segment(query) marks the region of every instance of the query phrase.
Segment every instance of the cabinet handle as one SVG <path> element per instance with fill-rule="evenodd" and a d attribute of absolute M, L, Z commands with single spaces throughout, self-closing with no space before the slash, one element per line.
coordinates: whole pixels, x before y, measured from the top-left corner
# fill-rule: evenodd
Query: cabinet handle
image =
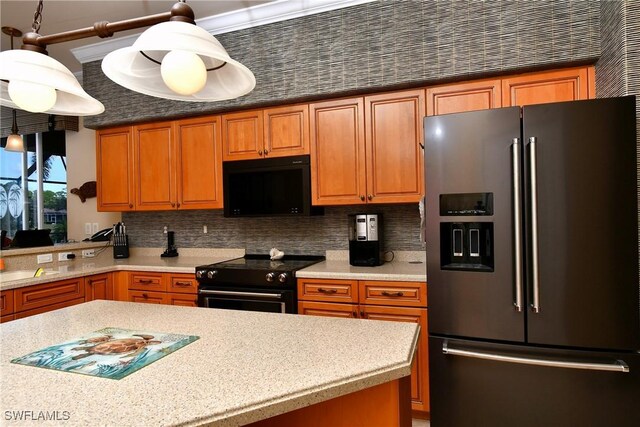
<path fill-rule="evenodd" d="M 268 155 L 269 152 L 266 148 L 264 151 L 265 156 Z"/>
<path fill-rule="evenodd" d="M 354 310 L 353 313 L 353 317 L 356 318 L 358 317 L 358 315 L 357 311 Z"/>
<path fill-rule="evenodd" d="M 144 299 L 148 299 L 148 295 L 145 293 L 143 293 L 142 296 Z"/>
<path fill-rule="evenodd" d="M 365 201 L 365 196 L 364 195 L 360 195 L 360 199 L 361 201 Z"/>
<path fill-rule="evenodd" d="M 92 279 L 88 279 L 88 284 L 91 285 L 93 284 L 93 280 Z"/>
<path fill-rule="evenodd" d="M 175 207 L 175 203 L 171 203 L 171 207 Z"/>
<path fill-rule="evenodd" d="M 394 292 L 382 291 L 382 293 L 380 293 L 384 296 L 395 297 L 401 297 L 404 295 L 403 292 Z"/>
<path fill-rule="evenodd" d="M 366 318 L 365 313 L 362 309 L 360 312 L 360 317 L 362 318 Z"/>
<path fill-rule="evenodd" d="M 333 294 L 337 293 L 337 290 L 335 289 L 331 289 L 317 288 L 318 292 L 328 294 Z"/>
<path fill-rule="evenodd" d="M 177 208 L 180 208 L 181 204 L 180 206 L 180 203 L 177 203 Z"/>
<path fill-rule="evenodd" d="M 140 278 L 139 283 L 144 284 L 149 284 L 153 283 L 153 281 L 148 279 L 141 279 Z"/>
<path fill-rule="evenodd" d="M 191 283 L 189 282 L 175 282 L 174 284 L 175 286 L 184 287 L 190 287 L 191 285 Z"/>
<path fill-rule="evenodd" d="M 263 153 L 262 150 L 259 150 L 258 153 L 261 157 Z"/>
<path fill-rule="evenodd" d="M 129 208 L 132 209 L 133 208 L 133 204 L 129 204 Z"/>
<path fill-rule="evenodd" d="M 370 202 L 373 198 L 373 195 L 369 194 L 367 197 L 367 198 Z"/>

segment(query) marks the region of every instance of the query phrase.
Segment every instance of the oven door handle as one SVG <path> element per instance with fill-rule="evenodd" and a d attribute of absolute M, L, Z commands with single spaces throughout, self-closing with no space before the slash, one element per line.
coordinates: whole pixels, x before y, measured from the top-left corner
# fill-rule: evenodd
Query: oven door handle
<path fill-rule="evenodd" d="M 200 290 L 199 293 L 202 294 L 218 295 L 229 296 L 256 297 L 264 297 L 273 298 L 275 297 L 281 300 L 282 296 L 280 293 L 269 293 L 247 292 L 228 291 L 206 290 Z"/>

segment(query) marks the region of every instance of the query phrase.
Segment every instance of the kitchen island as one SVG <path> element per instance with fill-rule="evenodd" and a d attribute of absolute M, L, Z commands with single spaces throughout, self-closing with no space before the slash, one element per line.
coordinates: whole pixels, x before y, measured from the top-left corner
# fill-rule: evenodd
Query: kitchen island
<path fill-rule="evenodd" d="M 409 377 L 420 328 L 410 323 L 345 319 L 153 305 L 110 301 L 94 301 L 0 325 L 1 354 L 1 404 L 3 425 L 49 424 L 54 425 L 206 425 L 233 426 L 250 424 L 261 425 L 316 425 L 410 426 Z M 9 363 L 14 358 L 107 327 L 113 327 L 200 336 L 198 340 L 120 380 L 108 379 Z M 15 415 L 30 411 L 36 416 L 39 412 L 66 414 L 68 419 L 17 421 Z"/>

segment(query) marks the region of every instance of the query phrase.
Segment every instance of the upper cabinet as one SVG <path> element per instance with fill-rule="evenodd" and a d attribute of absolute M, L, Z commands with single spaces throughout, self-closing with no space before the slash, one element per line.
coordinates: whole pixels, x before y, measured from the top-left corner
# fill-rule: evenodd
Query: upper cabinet
<path fill-rule="evenodd" d="M 124 211 L 133 210 L 135 201 L 134 193 L 133 148 L 132 127 L 119 127 L 96 132 L 96 159 L 97 203 L 98 211 Z"/>
<path fill-rule="evenodd" d="M 312 201 L 313 205 L 338 205 L 366 203 L 366 184 L 365 136 L 364 127 L 364 98 L 354 98 L 310 104 L 311 140 L 311 163 Z"/>
<path fill-rule="evenodd" d="M 501 93 L 501 81 L 498 79 L 483 80 L 431 87 L 427 88 L 426 94 L 427 110 L 427 116 L 482 110 L 501 107 L 502 100 Z"/>
<path fill-rule="evenodd" d="M 422 191 L 422 123 L 425 102 L 423 90 L 412 90 L 365 97 L 310 104 L 312 176 L 312 204 L 317 205 L 330 205 L 376 203 L 399 203 L 419 201 Z"/>
<path fill-rule="evenodd" d="M 423 118 L 425 114 L 425 95 L 423 90 L 412 90 L 365 97 L 365 130 L 367 169 L 367 202 L 372 203 L 397 203 L 418 202 L 423 194 Z"/>
<path fill-rule="evenodd" d="M 223 161 L 254 159 L 300 155 L 309 153 L 309 114 L 307 105 L 296 105 L 292 106 L 279 107 L 222 115 Z"/>
<path fill-rule="evenodd" d="M 97 142 L 98 200 L 100 211 L 109 210 L 121 211 L 130 210 L 156 210 L 222 208 L 222 151 L 220 121 L 219 115 L 192 119 L 147 124 L 98 132 Z"/>
<path fill-rule="evenodd" d="M 553 71 L 530 73 L 502 79 L 502 107 L 517 106 L 556 102 L 581 100 L 595 98 L 595 80 L 594 67 L 590 66 Z"/>

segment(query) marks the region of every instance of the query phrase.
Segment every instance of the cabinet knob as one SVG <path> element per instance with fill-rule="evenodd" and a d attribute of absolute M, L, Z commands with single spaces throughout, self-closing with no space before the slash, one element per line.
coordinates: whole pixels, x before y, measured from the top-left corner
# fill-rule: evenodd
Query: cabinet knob
<path fill-rule="evenodd" d="M 358 317 L 358 315 L 357 311 L 353 311 L 353 317 L 356 318 Z"/>
<path fill-rule="evenodd" d="M 365 314 L 363 310 L 361 310 L 360 313 L 360 317 L 362 318 L 366 318 Z"/>
<path fill-rule="evenodd" d="M 180 203 L 177 203 L 177 207 L 180 208 Z"/>
<path fill-rule="evenodd" d="M 264 151 L 265 156 L 268 155 L 269 152 L 266 148 Z"/>
<path fill-rule="evenodd" d="M 133 208 L 133 204 L 129 204 L 129 208 L 133 209 L 131 208 Z"/>
<path fill-rule="evenodd" d="M 361 201 L 365 201 L 365 196 L 364 195 L 360 195 L 360 199 Z"/>
<path fill-rule="evenodd" d="M 175 203 L 171 203 L 171 207 L 175 207 Z"/>
<path fill-rule="evenodd" d="M 367 197 L 367 198 L 370 202 L 373 198 L 373 195 L 369 194 Z"/>
<path fill-rule="evenodd" d="M 262 150 L 259 150 L 258 153 L 261 157 L 263 153 Z"/>

